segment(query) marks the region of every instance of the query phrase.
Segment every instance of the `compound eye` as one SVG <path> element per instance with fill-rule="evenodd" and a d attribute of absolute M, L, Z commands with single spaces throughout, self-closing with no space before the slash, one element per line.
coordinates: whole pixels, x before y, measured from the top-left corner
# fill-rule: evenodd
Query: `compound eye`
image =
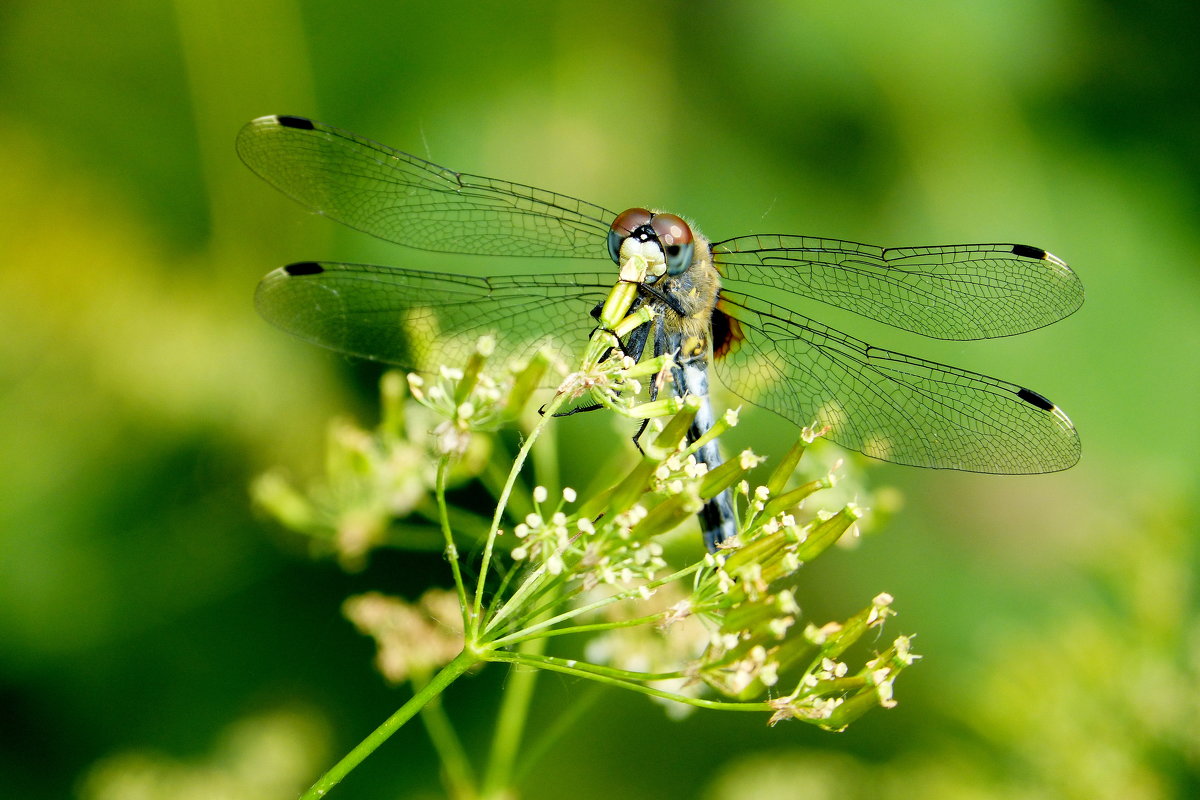
<path fill-rule="evenodd" d="M 651 221 L 651 225 L 663 250 L 669 275 L 679 275 L 691 266 L 694 249 L 693 235 L 687 223 L 676 215 L 664 213 L 655 215 Z"/>
<path fill-rule="evenodd" d="M 615 263 L 620 263 L 620 251 L 623 241 L 627 238 L 636 230 L 650 223 L 654 216 L 650 211 L 642 208 L 631 208 L 618 215 L 611 225 L 607 240 L 608 248 L 610 256 Z"/>

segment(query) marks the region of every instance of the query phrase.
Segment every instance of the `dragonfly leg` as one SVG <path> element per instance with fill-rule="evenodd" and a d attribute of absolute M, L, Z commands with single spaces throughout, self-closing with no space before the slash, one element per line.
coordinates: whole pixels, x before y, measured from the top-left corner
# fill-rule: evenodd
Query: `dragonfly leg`
<path fill-rule="evenodd" d="M 605 407 L 599 403 L 593 403 L 588 405 L 571 408 L 563 411 L 554 412 L 553 416 L 557 418 L 570 416 L 575 414 L 595 411 Z M 546 404 L 543 404 L 538 411 L 539 415 L 544 416 L 545 414 Z"/>

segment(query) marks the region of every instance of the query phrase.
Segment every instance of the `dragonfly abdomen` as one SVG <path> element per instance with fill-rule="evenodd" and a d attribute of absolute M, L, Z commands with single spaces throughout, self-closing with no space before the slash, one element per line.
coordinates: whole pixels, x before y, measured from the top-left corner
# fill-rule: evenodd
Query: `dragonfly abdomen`
<path fill-rule="evenodd" d="M 704 542 L 709 552 L 716 552 L 720 544 L 736 535 L 737 530 L 731 492 L 727 489 L 705 503 L 699 514 Z M 708 390 L 708 375 L 705 361 L 686 362 L 682 367 L 687 394 L 697 396 L 700 401 L 700 407 L 689 429 L 688 436 L 689 443 L 695 442 L 713 427 L 714 417 Z M 701 445 L 695 454 L 697 461 L 704 463 L 710 471 L 721 465 L 722 461 L 718 440 L 714 438 Z"/>

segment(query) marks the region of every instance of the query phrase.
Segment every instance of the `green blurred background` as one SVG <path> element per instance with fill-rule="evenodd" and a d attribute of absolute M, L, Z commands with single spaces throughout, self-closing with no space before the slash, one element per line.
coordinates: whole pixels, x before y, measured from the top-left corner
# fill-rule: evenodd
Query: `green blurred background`
<path fill-rule="evenodd" d="M 303 778 L 357 741 L 402 701 L 371 669 L 372 645 L 339 617 L 345 595 L 373 588 L 409 596 L 449 580 L 438 556 L 382 553 L 357 575 L 308 559 L 294 542 L 251 512 L 246 485 L 257 472 L 281 462 L 302 477 L 319 471 L 326 419 L 345 412 L 371 422 L 374 373 L 279 334 L 257 318 L 250 303 L 257 278 L 282 262 L 323 257 L 459 269 L 454 260 L 380 244 L 307 214 L 242 167 L 231 144 L 242 123 L 269 112 L 308 115 L 464 170 L 550 188 L 616 209 L 643 204 L 685 212 L 715 239 L 751 232 L 805 233 L 887 244 L 1012 241 L 1044 246 L 1074 265 L 1088 289 L 1084 309 L 1060 325 L 1010 340 L 941 346 L 863 326 L 857 335 L 1033 386 L 1066 409 L 1083 434 L 1084 460 L 1068 473 L 1016 479 L 879 467 L 870 480 L 902 487 L 907 505 L 884 534 L 815 568 L 807 608 L 817 617 L 849 614 L 879 590 L 890 591 L 925 660 L 898 682 L 900 706 L 834 736 L 795 723 L 768 730 L 757 715 L 696 714 L 679 724 L 639 697 L 611 694 L 542 761 L 522 788 L 528 798 L 693 797 L 1188 797 L 1200 794 L 1200 633 L 1195 614 L 1197 446 L 1200 123 L 1196 13 L 1190 3 L 1000 0 L 992 2 L 356 3 L 111 0 L 103 3 L 7 0 L 0 9 L 0 320 L 4 412 L 0 417 L 0 782 L 5 797 L 93 797 L 103 770 L 148 765 L 175 775 L 219 774 L 291 758 Z M 416 724 L 405 729 L 334 794 L 354 798 L 428 797 L 440 792 L 432 751 Z M 452 688 L 447 703 L 472 752 L 484 751 L 503 669 L 493 668 Z M 546 678 L 530 726 L 544 728 L 579 684 Z M 769 454 L 787 431 L 763 414 L 746 414 L 739 435 Z"/>

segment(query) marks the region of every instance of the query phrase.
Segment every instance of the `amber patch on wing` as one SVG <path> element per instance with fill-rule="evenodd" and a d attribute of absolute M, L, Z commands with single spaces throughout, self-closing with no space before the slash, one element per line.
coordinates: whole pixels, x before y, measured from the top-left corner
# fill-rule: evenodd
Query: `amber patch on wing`
<path fill-rule="evenodd" d="M 711 322 L 712 333 L 713 353 L 715 359 L 721 359 L 736 351 L 745 337 L 740 321 L 728 313 L 723 301 L 719 300 L 712 313 Z"/>

